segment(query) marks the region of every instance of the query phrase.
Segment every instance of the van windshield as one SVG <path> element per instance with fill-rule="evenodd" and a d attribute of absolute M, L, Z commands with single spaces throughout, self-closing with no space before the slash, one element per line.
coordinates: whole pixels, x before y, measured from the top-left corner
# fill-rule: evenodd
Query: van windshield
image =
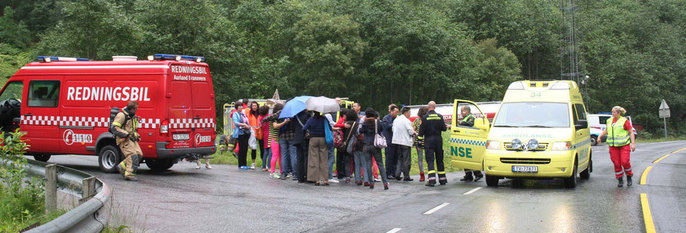
<path fill-rule="evenodd" d="M 503 103 L 494 122 L 494 127 L 532 127 L 549 128 L 568 127 L 570 126 L 569 113 L 569 108 L 567 103 L 532 102 L 531 102 L 526 102 L 522 103 Z"/>

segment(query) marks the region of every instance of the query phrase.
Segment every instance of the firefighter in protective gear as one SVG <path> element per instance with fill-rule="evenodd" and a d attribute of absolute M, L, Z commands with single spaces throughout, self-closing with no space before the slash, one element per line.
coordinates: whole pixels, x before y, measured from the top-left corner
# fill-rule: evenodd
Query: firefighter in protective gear
<path fill-rule="evenodd" d="M 126 107 L 116 115 L 110 127 L 114 127 L 115 131 L 115 138 L 118 145 L 125 158 L 123 160 L 117 167 L 118 171 L 123 175 L 126 180 L 137 180 L 135 174 L 142 159 L 142 152 L 138 142 L 140 141 L 140 136 L 137 131 L 138 123 L 138 119 L 135 115 L 138 108 L 138 103 L 135 101 L 130 101 Z"/>
<path fill-rule="evenodd" d="M 461 113 L 463 117 L 463 118 L 459 123 L 459 125 L 464 126 L 472 127 L 474 126 L 474 122 L 476 117 L 472 114 L 471 115 L 471 110 L 470 106 L 466 105 L 464 105 L 461 109 Z M 481 171 L 475 170 L 465 169 L 465 176 L 459 181 L 466 181 L 464 182 L 472 181 L 476 182 L 483 178 L 483 173 L 482 175 Z"/>
<path fill-rule="evenodd" d="M 599 143 L 604 135 L 608 136 L 606 141 L 609 147 L 609 150 L 614 167 L 616 178 L 618 181 L 618 187 L 623 187 L 623 175 L 626 174 L 627 180 L 627 186 L 631 186 L 633 173 L 630 162 L 630 151 L 635 151 L 635 137 L 631 123 L 624 116 L 626 110 L 619 106 L 612 107 L 612 118 L 608 119 L 606 123 L 606 128 L 598 137 Z"/>
<path fill-rule="evenodd" d="M 420 126 L 419 135 L 424 137 L 426 155 L 425 156 L 428 166 L 428 175 L 429 177 L 426 186 L 434 187 L 436 183 L 436 175 L 437 173 L 440 185 L 445 185 L 447 182 L 443 159 L 444 155 L 442 141 L 442 132 L 448 130 L 442 115 L 435 112 L 436 104 L 434 101 L 430 101 L 427 106 L 429 111 L 426 115 L 422 117 L 422 122 Z M 436 168 L 434 168 L 434 159 L 436 163 Z"/>

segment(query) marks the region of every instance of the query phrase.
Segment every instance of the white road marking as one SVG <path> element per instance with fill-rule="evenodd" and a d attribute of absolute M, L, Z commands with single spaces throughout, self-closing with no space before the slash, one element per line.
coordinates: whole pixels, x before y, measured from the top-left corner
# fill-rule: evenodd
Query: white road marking
<path fill-rule="evenodd" d="M 386 233 L 394 233 L 398 232 L 403 228 L 394 228 L 389 231 Z"/>
<path fill-rule="evenodd" d="M 475 188 L 463 194 L 464 195 L 468 195 L 473 193 L 483 188 L 484 187 L 479 187 Z"/>
<path fill-rule="evenodd" d="M 433 213 L 446 206 L 450 204 L 451 203 L 444 203 L 424 213 L 424 215 L 428 215 Z"/>

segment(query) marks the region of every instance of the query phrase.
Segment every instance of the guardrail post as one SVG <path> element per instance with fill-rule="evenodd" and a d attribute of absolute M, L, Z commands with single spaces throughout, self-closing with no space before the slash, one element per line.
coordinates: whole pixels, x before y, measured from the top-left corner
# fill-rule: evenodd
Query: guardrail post
<path fill-rule="evenodd" d="M 57 200 L 56 201 L 57 191 L 57 168 L 55 164 L 50 164 L 45 167 L 46 171 L 45 172 L 46 181 L 45 188 L 45 206 L 46 214 L 56 210 L 56 206 Z"/>
<path fill-rule="evenodd" d="M 96 191 L 95 186 L 95 177 L 90 176 L 92 177 L 84 178 L 82 181 L 82 190 L 83 192 L 82 197 L 80 200 L 80 204 L 83 204 L 96 194 L 95 191 Z"/>

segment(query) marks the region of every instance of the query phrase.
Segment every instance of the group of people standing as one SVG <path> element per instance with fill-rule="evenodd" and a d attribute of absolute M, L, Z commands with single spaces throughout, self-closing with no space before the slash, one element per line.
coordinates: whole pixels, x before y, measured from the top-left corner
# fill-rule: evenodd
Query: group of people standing
<path fill-rule="evenodd" d="M 437 182 L 443 186 L 447 183 L 443 161 L 443 150 L 441 132 L 448 130 L 443 117 L 434 111 L 437 104 L 432 101 L 420 109 L 417 118 L 411 123 L 410 109 L 406 107 L 400 109 L 395 105 L 390 105 L 388 114 L 381 119 L 378 112 L 370 107 L 363 112 L 359 103 L 354 103 L 351 109 L 342 109 L 338 112 L 326 113 L 303 111 L 290 118 L 279 118 L 284 105 L 279 103 L 275 104 L 271 110 L 268 106 L 261 106 L 256 102 L 251 102 L 248 110 L 243 110 L 245 104 L 239 101 L 235 103 L 231 116 L 234 128 L 232 137 L 237 143 L 238 167 L 242 169 L 255 169 L 256 150 L 252 150 L 252 166 L 247 167 L 248 141 L 253 132 L 258 141 L 262 157 L 262 169 L 269 172 L 271 178 L 284 180 L 291 178 L 301 183 L 310 182 L 317 186 L 344 181 L 348 183 L 354 182 L 358 185 L 363 185 L 373 189 L 375 181 L 382 181 L 385 191 L 389 188 L 389 179 L 413 181 L 409 173 L 411 165 L 411 148 L 415 147 L 417 151 L 421 182 L 425 181 L 423 156 L 428 164 L 428 181 L 426 185 L 433 187 Z M 382 149 L 385 149 L 385 165 L 382 156 Z M 337 138 L 335 143 L 331 139 L 334 134 Z M 338 172 L 332 171 L 335 163 Z M 275 172 L 278 165 L 279 172 Z"/>

